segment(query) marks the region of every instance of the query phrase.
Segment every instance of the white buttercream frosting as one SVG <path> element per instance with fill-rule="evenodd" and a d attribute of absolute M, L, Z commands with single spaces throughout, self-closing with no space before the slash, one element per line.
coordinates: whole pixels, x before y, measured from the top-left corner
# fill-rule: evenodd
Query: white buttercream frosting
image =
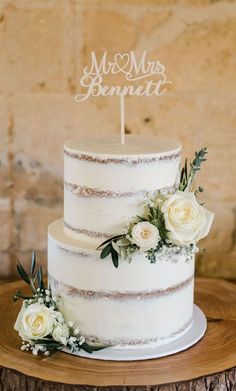
<path fill-rule="evenodd" d="M 79 321 L 80 327 L 84 334 L 94 337 L 101 341 L 105 340 L 129 341 L 134 344 L 138 341 L 155 341 L 162 344 L 164 338 L 176 338 L 179 332 L 183 332 L 186 324 L 191 321 L 193 306 L 193 289 L 194 257 L 190 262 L 181 254 L 163 257 L 154 264 L 150 263 L 143 253 L 134 254 L 131 264 L 124 261 L 120 262 L 119 268 L 115 269 L 110 259 L 100 260 L 100 251 L 84 248 L 85 244 L 70 237 L 63 232 L 63 220 L 58 220 L 49 226 L 48 259 L 48 271 L 55 294 L 59 294 L 62 300 L 63 313 L 67 320 Z"/>
<path fill-rule="evenodd" d="M 108 137 L 106 140 L 90 141 L 84 139 L 76 140 L 71 140 L 65 143 L 64 175 L 65 179 L 64 206 L 65 232 L 75 238 L 80 239 L 93 243 L 94 248 L 109 236 L 121 233 L 129 218 L 143 213 L 143 206 L 147 195 L 158 190 L 166 191 L 174 186 L 177 180 L 180 160 L 180 144 L 175 141 L 153 137 L 133 136 L 128 135 L 124 146 L 120 144 L 118 139 Z M 75 191 L 76 187 L 84 191 Z"/>
<path fill-rule="evenodd" d="M 178 176 L 181 148 L 179 142 L 152 137 L 132 136 L 128 135 L 124 146 L 120 145 L 118 137 L 95 141 L 85 139 L 71 140 L 65 143 L 65 166 L 64 219 L 60 219 L 50 224 L 48 232 L 48 266 L 49 280 L 54 294 L 61 296 L 61 309 L 67 321 L 79 322 L 79 328 L 89 341 L 116 344 L 124 347 L 145 344 L 161 344 L 170 342 L 186 332 L 190 326 L 193 312 L 194 256 L 189 261 L 183 252 L 157 256 L 157 262 L 152 265 L 142 252 L 133 255 L 131 264 L 125 261 L 120 261 L 119 268 L 115 269 L 110 259 L 100 260 L 100 252 L 95 249 L 104 239 L 112 235 L 122 233 L 129 218 L 142 213 L 146 196 L 158 190 L 167 191 L 175 186 Z"/>
<path fill-rule="evenodd" d="M 106 157 L 118 157 L 131 156 L 136 158 L 140 156 L 145 156 L 150 157 L 150 155 L 166 154 L 179 151 L 180 149 L 180 145 L 178 141 L 169 139 L 162 138 L 154 136 L 130 135 L 126 135 L 125 140 L 125 144 L 121 145 L 120 141 L 120 137 L 118 135 L 113 137 L 109 136 L 100 139 L 83 137 L 66 141 L 65 146 L 66 149 L 72 152 L 79 153 L 90 153 L 95 156 L 100 154 Z"/>

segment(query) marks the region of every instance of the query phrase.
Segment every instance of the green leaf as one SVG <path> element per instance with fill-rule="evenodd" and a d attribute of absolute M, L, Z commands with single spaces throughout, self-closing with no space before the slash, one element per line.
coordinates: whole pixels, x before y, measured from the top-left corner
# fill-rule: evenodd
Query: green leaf
<path fill-rule="evenodd" d="M 33 275 L 35 270 L 36 260 L 35 250 L 34 252 L 33 250 L 32 254 L 31 269 L 31 275 Z"/>
<path fill-rule="evenodd" d="M 79 347 L 82 349 L 86 352 L 92 354 L 93 352 L 93 351 L 92 347 L 85 342 Z"/>
<path fill-rule="evenodd" d="M 63 345 L 59 344 L 61 343 L 54 342 L 56 343 L 49 343 L 51 344 L 44 343 L 40 343 L 40 345 L 44 346 L 49 350 L 61 349 L 65 346 Z"/>
<path fill-rule="evenodd" d="M 121 251 L 120 255 L 122 260 L 126 260 L 127 258 L 127 251 L 125 247 L 121 247 Z"/>
<path fill-rule="evenodd" d="M 136 216 L 138 220 L 142 222 L 147 221 L 148 221 L 147 218 L 145 218 L 140 216 Z"/>
<path fill-rule="evenodd" d="M 100 257 L 102 259 L 106 258 L 111 252 L 112 248 L 112 246 L 110 242 L 106 247 L 105 246 L 101 252 Z"/>
<path fill-rule="evenodd" d="M 25 270 L 21 264 L 19 260 L 18 259 L 17 268 L 18 273 L 23 280 L 29 285 L 30 285 L 30 280 L 28 275 Z"/>
<path fill-rule="evenodd" d="M 103 346 L 92 346 L 92 350 L 95 351 L 99 351 L 104 349 L 110 346 L 111 345 L 107 345 Z"/>
<path fill-rule="evenodd" d="M 34 285 L 36 281 L 38 276 L 36 272 L 35 276 L 33 276 L 31 280 L 32 280 L 32 284 Z"/>
<path fill-rule="evenodd" d="M 122 234 L 123 235 L 117 235 L 113 237 L 106 240 L 97 247 L 97 251 L 99 249 L 106 244 L 112 241 L 112 240 L 116 240 L 117 239 L 126 236 Z"/>
<path fill-rule="evenodd" d="M 60 343 L 52 339 L 47 338 L 43 339 L 45 338 L 41 339 L 40 339 L 36 341 L 36 342 L 37 345 L 41 345 L 47 347 L 47 349 L 54 349 L 52 350 L 62 348 L 65 346 Z"/>
<path fill-rule="evenodd" d="M 37 277 L 38 287 L 42 286 L 41 285 L 42 275 L 42 270 L 39 268 L 37 272 Z"/>
<path fill-rule="evenodd" d="M 155 214 L 155 218 L 152 218 L 150 215 L 150 223 L 154 225 L 158 228 L 160 236 L 162 240 L 166 240 L 169 231 L 166 229 L 164 216 L 162 211 L 161 211 L 160 207 L 156 207 L 155 209 L 155 213 L 152 212 L 152 216 L 153 215 Z M 152 209 L 154 209 L 153 207 Z"/>
<path fill-rule="evenodd" d="M 37 273 L 38 286 L 40 289 L 44 289 L 43 276 L 42 271 L 42 267 L 40 266 Z"/>
<path fill-rule="evenodd" d="M 119 264 L 118 254 L 113 248 L 112 246 L 111 253 L 113 265 L 116 267 L 114 268 L 118 268 Z"/>
<path fill-rule="evenodd" d="M 15 294 L 13 299 L 14 299 L 15 302 L 18 298 L 27 299 L 32 299 L 32 296 L 27 296 L 23 295 L 20 291 L 17 291 Z"/>
<path fill-rule="evenodd" d="M 41 345 L 41 344 L 45 343 L 49 343 L 47 344 L 51 343 L 55 343 L 55 340 L 51 339 L 53 338 L 48 338 L 46 337 L 44 338 L 39 339 L 38 338 L 37 343 Z"/>
<path fill-rule="evenodd" d="M 118 245 L 117 245 L 115 241 L 112 241 L 111 244 L 114 250 L 119 254 L 120 254 L 120 249 Z"/>
<path fill-rule="evenodd" d="M 151 219 L 151 224 L 152 224 L 158 228 L 159 224 L 159 220 L 157 219 L 153 219 L 152 221 Z"/>
<path fill-rule="evenodd" d="M 157 217 L 157 211 L 155 207 L 150 207 L 149 210 L 150 208 L 150 212 L 151 218 L 156 219 Z"/>
<path fill-rule="evenodd" d="M 131 244 L 130 240 L 124 237 L 124 238 L 117 240 L 116 244 L 121 247 L 125 247 Z"/>
<path fill-rule="evenodd" d="M 183 181 L 184 177 L 184 168 L 182 168 L 180 178 L 180 183 Z"/>
<path fill-rule="evenodd" d="M 89 344 L 85 342 L 79 347 L 88 353 L 92 354 L 94 350 L 95 351 L 99 351 L 104 349 L 108 347 L 109 347 L 109 345 L 103 346 L 99 345 L 97 346 L 89 345 Z"/>
<path fill-rule="evenodd" d="M 185 160 L 184 171 L 185 175 L 185 179 L 187 179 L 188 172 L 187 163 L 187 157 Z"/>

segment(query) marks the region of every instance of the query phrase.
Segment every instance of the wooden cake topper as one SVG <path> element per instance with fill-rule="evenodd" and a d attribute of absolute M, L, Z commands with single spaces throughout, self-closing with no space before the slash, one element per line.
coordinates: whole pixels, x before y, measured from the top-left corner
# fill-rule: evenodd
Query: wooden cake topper
<path fill-rule="evenodd" d="M 115 53 L 111 61 L 108 57 L 106 50 L 102 55 L 101 59 L 99 61 L 95 52 L 91 52 L 91 64 L 83 69 L 83 74 L 80 80 L 80 84 L 83 88 L 85 92 L 79 93 L 74 97 L 77 102 L 82 102 L 86 100 L 90 97 L 105 96 L 112 96 L 116 95 L 120 97 L 120 116 L 121 138 L 121 144 L 125 144 L 125 120 L 124 97 L 128 95 L 133 96 L 162 96 L 166 91 L 166 85 L 172 83 L 167 78 L 164 65 L 158 60 L 152 61 L 148 60 L 146 51 L 143 52 L 142 55 L 137 58 L 133 50 L 128 53 Z M 108 74 L 114 75 L 118 75 L 124 79 L 124 84 L 120 85 L 105 84 L 105 79 Z"/>

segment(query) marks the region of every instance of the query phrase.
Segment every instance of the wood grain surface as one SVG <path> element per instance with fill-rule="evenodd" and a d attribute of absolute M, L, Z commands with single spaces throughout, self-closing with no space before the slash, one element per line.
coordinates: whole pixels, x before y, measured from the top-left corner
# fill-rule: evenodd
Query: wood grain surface
<path fill-rule="evenodd" d="M 208 319 L 208 329 L 203 339 L 192 347 L 180 353 L 162 358 L 143 361 L 123 362 L 102 361 L 86 359 L 63 353 L 58 353 L 48 358 L 35 357 L 28 353 L 20 350 L 21 340 L 13 329 L 14 322 L 20 307 L 20 302 L 12 303 L 12 297 L 15 291 L 23 288 L 24 284 L 20 282 L 11 283 L 0 286 L 0 361 L 1 371 L 0 390 L 42 390 L 46 391 L 53 390 L 93 390 L 97 389 L 112 390 L 193 390 L 236 390 L 236 335 L 236 285 L 223 280 L 203 279 L 196 279 L 195 290 L 195 301 L 205 313 Z M 216 386 L 222 388 L 213 388 L 212 384 Z"/>

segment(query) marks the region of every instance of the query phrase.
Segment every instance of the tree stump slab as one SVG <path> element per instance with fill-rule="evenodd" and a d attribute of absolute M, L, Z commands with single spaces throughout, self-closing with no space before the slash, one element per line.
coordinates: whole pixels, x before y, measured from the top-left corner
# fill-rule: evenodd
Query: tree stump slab
<path fill-rule="evenodd" d="M 12 303 L 12 298 L 16 290 L 26 291 L 22 282 L 16 282 L 0 285 L 0 391 L 34 391 L 73 391 L 77 390 L 90 391 L 97 391 L 101 390 L 110 391 L 186 391 L 190 390 L 199 391 L 223 391 L 236 390 L 236 285 L 223 280 L 209 279 L 196 279 L 195 290 L 195 302 L 205 313 L 208 319 L 208 327 L 205 336 L 194 346 L 177 354 L 162 358 L 143 361 L 122 362 L 102 361 L 82 358 L 60 352 L 50 357 L 36 357 L 20 350 L 21 341 L 13 327 L 21 302 Z"/>

